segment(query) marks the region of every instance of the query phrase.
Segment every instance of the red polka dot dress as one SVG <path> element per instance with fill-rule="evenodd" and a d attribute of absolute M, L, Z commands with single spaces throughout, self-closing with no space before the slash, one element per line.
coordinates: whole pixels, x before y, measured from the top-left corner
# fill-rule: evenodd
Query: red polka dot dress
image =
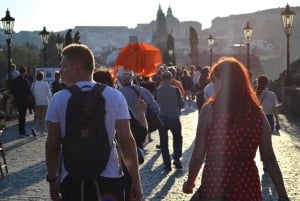
<path fill-rule="evenodd" d="M 262 114 L 258 113 L 254 115 L 249 106 L 249 108 L 246 113 L 246 121 L 239 118 L 230 121 L 230 115 L 223 113 L 219 113 L 213 112 L 212 122 L 208 129 L 207 136 L 206 159 L 201 182 L 200 190 L 202 197 L 210 199 L 221 198 L 228 183 L 234 183 L 231 194 L 231 200 L 236 201 L 261 201 L 262 199 L 261 194 L 260 181 L 257 168 L 254 159 L 259 143 L 262 131 Z M 252 126 L 250 140 L 242 158 L 242 161 L 239 170 L 236 169 L 237 160 L 247 135 L 250 133 L 247 130 L 249 126 Z M 237 171 L 238 171 L 235 182 L 231 179 L 232 174 Z M 216 111 L 215 106 L 213 106 L 213 111 Z M 257 121 L 254 123 L 250 123 L 253 121 Z"/>

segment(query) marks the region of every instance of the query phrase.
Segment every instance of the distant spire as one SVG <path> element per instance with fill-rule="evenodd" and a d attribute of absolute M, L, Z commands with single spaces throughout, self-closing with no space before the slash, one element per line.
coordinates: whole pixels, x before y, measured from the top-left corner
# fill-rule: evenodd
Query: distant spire
<path fill-rule="evenodd" d="M 170 4 L 167 11 L 167 16 L 173 16 L 171 6 L 170 8 Z"/>

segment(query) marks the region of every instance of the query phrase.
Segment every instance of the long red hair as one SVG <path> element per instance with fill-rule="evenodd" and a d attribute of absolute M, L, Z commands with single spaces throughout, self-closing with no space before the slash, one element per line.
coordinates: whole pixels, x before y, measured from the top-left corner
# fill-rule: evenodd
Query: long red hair
<path fill-rule="evenodd" d="M 247 108 L 247 104 L 255 105 L 260 108 L 260 104 L 255 92 L 252 88 L 248 71 L 242 63 L 236 59 L 232 57 L 221 57 L 212 67 L 210 74 L 210 78 L 213 82 L 214 77 L 222 81 L 220 88 L 212 98 L 207 102 L 218 102 L 219 111 L 227 112 L 233 116 L 241 114 L 245 114 Z"/>

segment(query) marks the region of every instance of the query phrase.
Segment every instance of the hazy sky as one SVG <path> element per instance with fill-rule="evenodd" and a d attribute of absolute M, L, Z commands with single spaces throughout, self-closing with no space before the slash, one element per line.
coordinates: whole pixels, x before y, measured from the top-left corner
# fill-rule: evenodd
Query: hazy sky
<path fill-rule="evenodd" d="M 160 4 L 165 15 L 169 6 L 171 6 L 174 15 L 180 21 L 189 21 L 191 20 L 201 22 L 204 28 L 209 28 L 211 25 L 211 20 L 216 17 L 221 17 L 228 16 L 232 14 L 239 14 L 248 13 L 273 8 L 280 8 L 284 9 L 287 3 L 292 7 L 300 6 L 300 0 L 234 0 L 168 0 L 83 0 L 79 1 L 71 0 L 0 0 L 0 18 L 3 18 L 8 7 L 11 16 L 15 18 L 15 24 L 14 29 L 16 32 L 23 31 L 40 31 L 45 25 L 48 31 L 60 31 L 77 26 L 127 26 L 134 29 L 138 23 L 148 23 L 156 18 L 156 13 Z M 279 15 L 278 20 L 281 20 Z"/>

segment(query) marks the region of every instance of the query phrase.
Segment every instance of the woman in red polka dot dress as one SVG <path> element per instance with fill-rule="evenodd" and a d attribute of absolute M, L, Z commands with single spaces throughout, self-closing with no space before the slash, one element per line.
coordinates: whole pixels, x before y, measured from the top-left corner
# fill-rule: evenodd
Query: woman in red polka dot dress
<path fill-rule="evenodd" d="M 262 201 L 262 196 L 260 182 L 258 171 L 254 160 L 256 152 L 259 146 L 262 159 L 276 188 L 281 201 L 288 200 L 280 169 L 273 151 L 271 139 L 271 131 L 267 120 L 261 109 L 259 101 L 252 89 L 247 70 L 239 61 L 231 57 L 222 57 L 212 68 L 210 77 L 214 84 L 215 95 L 205 104 L 201 110 L 199 117 L 194 149 L 190 161 L 188 179 L 183 186 L 183 193 L 192 193 L 198 173 L 205 159 L 205 163 L 202 176 L 201 185 L 197 194 L 204 200 L 213 200 L 226 197 L 229 201 Z"/>

